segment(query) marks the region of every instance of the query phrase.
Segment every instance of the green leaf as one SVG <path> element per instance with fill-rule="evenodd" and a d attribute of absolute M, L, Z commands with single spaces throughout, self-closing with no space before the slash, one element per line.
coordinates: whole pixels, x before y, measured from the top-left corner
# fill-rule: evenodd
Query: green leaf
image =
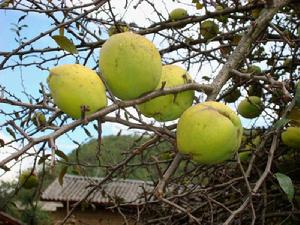
<path fill-rule="evenodd" d="M 68 161 L 68 156 L 66 155 L 65 154 L 63 151 L 59 150 L 55 150 L 55 154 L 66 161 Z"/>
<path fill-rule="evenodd" d="M 60 185 L 62 186 L 63 184 L 63 179 L 66 173 L 67 173 L 68 167 L 69 166 L 63 166 L 59 174 L 58 180 Z"/>
<path fill-rule="evenodd" d="M 276 121 L 276 122 L 273 127 L 276 129 L 284 126 L 291 120 L 286 118 L 281 118 L 280 120 Z"/>
<path fill-rule="evenodd" d="M 278 181 L 280 186 L 282 189 L 287 195 L 289 201 L 292 202 L 292 200 L 294 196 L 294 186 L 292 182 L 291 178 L 284 174 L 280 173 L 279 173 L 274 174 L 274 175 Z"/>
<path fill-rule="evenodd" d="M 300 107 L 300 87 L 299 83 L 296 87 L 295 100 L 295 107 L 296 105 L 299 109 Z"/>
<path fill-rule="evenodd" d="M 78 52 L 76 47 L 73 42 L 64 36 L 60 35 L 56 35 L 52 36 L 52 40 L 53 38 L 54 40 L 59 46 L 60 47 L 64 50 L 69 52 L 73 54 L 77 54 Z"/>

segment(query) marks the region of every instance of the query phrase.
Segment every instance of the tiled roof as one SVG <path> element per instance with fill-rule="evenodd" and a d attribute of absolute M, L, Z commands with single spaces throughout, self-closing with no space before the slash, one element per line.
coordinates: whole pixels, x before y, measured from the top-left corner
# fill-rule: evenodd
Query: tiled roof
<path fill-rule="evenodd" d="M 92 203 L 107 205 L 111 205 L 116 199 L 121 200 L 121 203 L 125 203 L 128 205 L 135 205 L 144 201 L 143 196 L 144 191 L 149 192 L 153 191 L 153 183 L 137 180 L 131 180 L 115 179 L 111 181 L 108 181 L 104 184 L 91 195 L 87 200 Z M 82 200 L 91 188 L 91 184 L 96 185 L 104 179 L 102 178 L 87 177 L 70 175 L 66 175 L 65 174 L 62 187 L 56 178 L 47 188 L 42 194 L 41 199 L 48 201 L 58 201 L 63 202 L 67 201 L 72 202 L 76 202 Z"/>

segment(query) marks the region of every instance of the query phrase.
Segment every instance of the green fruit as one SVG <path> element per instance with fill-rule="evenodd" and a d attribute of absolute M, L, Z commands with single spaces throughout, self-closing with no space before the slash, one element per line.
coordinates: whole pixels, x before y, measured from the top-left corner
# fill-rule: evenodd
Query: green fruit
<path fill-rule="evenodd" d="M 288 113 L 287 118 L 291 120 L 290 123 L 296 126 L 299 126 L 300 128 L 300 110 L 299 108 L 295 106 L 296 107 L 292 107 L 294 108 Z"/>
<path fill-rule="evenodd" d="M 19 181 L 20 185 L 26 189 L 31 189 L 38 186 L 38 180 L 37 176 L 33 173 L 30 172 L 32 171 L 24 171 L 26 172 L 22 172 L 22 173 L 19 177 Z"/>
<path fill-rule="evenodd" d="M 225 23 L 229 22 L 228 21 L 228 16 L 222 15 L 215 18 L 220 22 Z M 220 12 L 224 10 L 223 6 L 219 5 L 217 5 L 215 9 L 216 12 Z"/>
<path fill-rule="evenodd" d="M 300 148 L 300 127 L 288 127 L 283 133 L 282 131 L 281 138 L 284 144 L 292 148 Z"/>
<path fill-rule="evenodd" d="M 262 72 L 260 67 L 255 65 L 251 65 L 251 67 L 250 65 L 247 71 L 249 73 L 253 73 L 251 74 L 257 75 L 261 73 Z"/>
<path fill-rule="evenodd" d="M 223 99 L 224 99 L 224 101 L 228 103 L 232 103 L 236 101 L 241 95 L 240 90 L 236 88 L 237 89 L 231 90 L 230 90 L 228 94 L 225 95 Z"/>
<path fill-rule="evenodd" d="M 101 50 L 99 62 L 100 70 L 101 70 L 109 88 L 114 95 L 123 100 L 135 99 L 145 93 L 153 91 L 157 86 L 161 77 L 162 66 L 160 54 L 152 42 L 140 35 L 129 32 L 123 32 L 125 33 L 116 34 L 110 37 L 104 44 Z"/>
<path fill-rule="evenodd" d="M 184 154 L 190 154 L 194 161 L 205 164 L 211 164 L 220 163 L 233 157 L 231 156 L 237 151 L 240 146 L 243 130 L 240 120 L 236 113 L 223 103 L 210 101 L 195 105 L 189 108 L 183 113 L 178 122 L 176 138 L 178 151 Z"/>
<path fill-rule="evenodd" d="M 84 66 L 77 64 L 67 64 L 55 67 L 50 70 L 50 74 L 47 81 L 50 89 L 51 95 L 56 105 L 64 112 L 70 116 L 75 119 L 81 118 L 82 112 L 82 108 L 85 107 L 87 111 L 86 110 L 86 115 L 90 115 L 98 110 L 107 106 L 107 100 L 105 91 L 105 87 L 97 73 L 90 69 Z"/>
<path fill-rule="evenodd" d="M 122 33 L 128 31 L 129 31 L 129 29 L 127 25 L 123 24 L 116 24 L 118 25 L 113 25 L 108 29 L 108 33 L 110 37 L 111 36 L 115 34 Z"/>
<path fill-rule="evenodd" d="M 256 96 L 250 96 L 248 97 L 242 101 L 240 103 L 237 110 L 240 115 L 246 118 L 253 118 L 257 117 L 261 114 L 263 110 L 263 106 L 262 102 L 260 98 Z"/>
<path fill-rule="evenodd" d="M 167 95 L 158 97 L 139 105 L 138 107 L 142 114 L 148 117 L 152 117 L 159 121 L 167 121 L 174 120 L 180 117 L 180 116 L 186 109 L 192 105 L 194 96 L 194 91 L 185 91 L 180 93 Z M 174 65 L 166 65 L 162 67 L 162 73 L 161 80 L 156 88 L 156 89 L 160 89 L 165 82 L 165 87 L 174 87 L 182 85 L 188 83 L 191 79 L 187 71 L 178 66 Z"/>
<path fill-rule="evenodd" d="M 214 22 L 210 20 L 207 20 L 203 22 L 200 25 L 200 34 L 206 39 L 211 39 L 218 35 L 219 29 L 218 25 Z"/>
<path fill-rule="evenodd" d="M 173 21 L 181 20 L 182 19 L 188 16 L 188 14 L 186 10 L 182 8 L 177 8 L 173 10 L 172 10 L 169 15 L 169 19 Z"/>
<path fill-rule="evenodd" d="M 43 127 L 47 125 L 45 124 L 47 123 L 45 115 L 41 112 L 35 112 L 31 119 L 31 120 L 35 126 L 39 127 Z"/>

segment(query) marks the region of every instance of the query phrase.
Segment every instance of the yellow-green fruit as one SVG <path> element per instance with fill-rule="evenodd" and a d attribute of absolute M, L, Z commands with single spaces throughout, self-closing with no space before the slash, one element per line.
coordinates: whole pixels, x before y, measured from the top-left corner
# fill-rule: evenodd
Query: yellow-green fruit
<path fill-rule="evenodd" d="M 223 103 L 210 101 L 195 105 L 189 108 L 183 113 L 178 122 L 176 138 L 178 151 L 184 154 L 189 154 L 194 161 L 205 164 L 211 164 L 220 163 L 228 159 L 232 158 L 233 154 L 237 151 L 240 146 L 243 130 L 240 120 L 236 113 Z"/>
<path fill-rule="evenodd" d="M 26 189 L 30 189 L 38 186 L 38 180 L 37 176 L 33 173 L 30 172 L 32 171 L 24 171 L 26 172 L 22 172 L 22 173 L 19 177 L 19 181 L 20 185 Z"/>
<path fill-rule="evenodd" d="M 228 16 L 222 15 L 215 18 L 220 22 L 225 23 L 229 22 L 228 21 Z M 219 5 L 217 5 L 215 9 L 216 12 L 220 12 L 224 10 L 223 6 Z"/>
<path fill-rule="evenodd" d="M 148 117 L 152 117 L 159 121 L 167 121 L 174 120 L 180 117 L 180 116 L 187 108 L 191 106 L 193 101 L 194 95 L 194 91 L 190 90 L 191 91 L 185 91 L 180 93 L 167 95 L 158 97 L 139 105 L 138 107 L 142 114 Z M 156 89 L 160 89 L 165 82 L 165 87 L 174 87 L 186 84 L 186 83 L 191 82 L 191 78 L 187 72 L 187 71 L 178 66 L 174 65 L 165 65 L 162 69 L 162 75 L 161 80 L 156 88 Z"/>
<path fill-rule="evenodd" d="M 86 113 L 85 111 L 86 115 L 90 115 L 98 110 L 107 106 L 107 100 L 105 91 L 105 87 L 97 73 L 90 69 L 84 66 L 77 64 L 67 64 L 55 67 L 50 70 L 50 74 L 47 81 L 50 89 L 51 95 L 56 105 L 64 112 L 73 118 L 76 119 L 80 118 L 82 114 L 82 111 L 85 107 Z"/>
<path fill-rule="evenodd" d="M 117 24 L 117 27 L 116 25 L 112 25 L 108 30 L 108 31 L 109 36 L 111 36 L 118 33 L 122 33 L 128 31 L 129 31 L 129 29 L 127 25 L 121 24 Z"/>
<path fill-rule="evenodd" d="M 217 36 L 218 32 L 219 32 L 219 28 L 217 24 L 214 22 L 210 20 L 207 20 L 203 22 L 200 25 L 200 34 L 206 39 L 210 39 L 216 36 Z"/>
<path fill-rule="evenodd" d="M 175 21 L 182 19 L 188 16 L 188 14 L 186 10 L 182 8 L 177 8 L 173 10 L 172 10 L 169 15 L 170 20 Z"/>
<path fill-rule="evenodd" d="M 292 107 L 294 108 L 288 113 L 287 118 L 291 120 L 290 123 L 296 126 L 300 127 L 300 110 L 299 108 L 295 106 L 296 107 Z"/>
<path fill-rule="evenodd" d="M 288 127 L 283 133 L 282 131 L 281 138 L 284 144 L 292 148 L 300 148 L 300 127 Z"/>
<path fill-rule="evenodd" d="M 252 74 L 257 75 L 261 73 L 261 68 L 260 67 L 255 65 L 251 65 L 251 67 L 250 65 L 247 71 L 249 73 L 254 73 Z"/>
<path fill-rule="evenodd" d="M 114 95 L 123 100 L 135 99 L 145 93 L 153 91 L 157 86 L 161 77 L 162 66 L 160 54 L 152 42 L 151 42 L 146 38 L 140 35 L 129 32 L 123 32 L 125 33 L 116 34 L 110 37 L 104 44 L 100 53 L 99 65 L 108 86 Z"/>
<path fill-rule="evenodd" d="M 31 119 L 34 125 L 38 127 L 42 127 L 46 126 L 47 120 L 46 122 L 46 118 L 44 114 L 40 112 L 35 112 Z"/>
<path fill-rule="evenodd" d="M 248 97 L 239 103 L 238 108 L 237 110 L 239 114 L 245 118 L 253 118 L 257 117 L 262 113 L 263 109 L 263 105 L 261 100 L 262 99 L 256 96 L 250 96 Z"/>

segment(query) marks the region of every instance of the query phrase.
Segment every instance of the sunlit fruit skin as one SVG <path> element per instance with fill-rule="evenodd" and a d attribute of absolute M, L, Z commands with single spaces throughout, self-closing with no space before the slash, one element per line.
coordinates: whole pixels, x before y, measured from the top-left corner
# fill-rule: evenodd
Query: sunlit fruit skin
<path fill-rule="evenodd" d="M 110 37 L 104 44 L 100 53 L 99 66 L 110 90 L 115 96 L 123 100 L 134 99 L 146 93 L 154 90 L 160 81 L 162 68 L 161 58 L 159 52 L 156 48 L 153 43 L 143 36 L 129 32 L 123 32 L 125 33 L 116 34 Z"/>
<path fill-rule="evenodd" d="M 24 171 L 26 172 L 22 172 L 22 173 L 19 177 L 19 182 L 22 187 L 26 189 L 31 189 L 38 186 L 38 179 L 36 175 L 32 173 L 30 172 L 32 171 Z"/>
<path fill-rule="evenodd" d="M 92 70 L 84 66 L 77 64 L 66 64 L 59 66 L 55 67 L 50 70 L 50 74 L 47 81 L 50 89 L 51 95 L 56 105 L 64 112 L 70 116 L 75 119 L 81 118 L 83 105 L 90 110 L 85 112 L 86 115 L 89 115 L 107 106 L 107 99 L 105 91 L 105 87 L 99 76 Z"/>
<path fill-rule="evenodd" d="M 176 21 L 184 18 L 188 16 L 188 14 L 186 10 L 182 8 L 177 8 L 173 10 L 172 10 L 169 15 L 169 19 L 173 21 Z"/>
<path fill-rule="evenodd" d="M 184 154 L 189 154 L 192 158 L 193 161 L 205 164 L 214 164 L 222 162 L 233 157 L 233 154 L 237 151 L 240 146 L 243 132 L 243 128 L 240 120 L 236 113 L 223 103 L 210 101 L 195 105 L 187 109 L 182 115 L 179 120 L 177 128 L 176 138 L 178 151 Z"/>
<path fill-rule="evenodd" d="M 283 143 L 288 146 L 292 148 L 299 148 L 300 150 L 300 127 L 288 127 L 285 131 L 281 133 L 281 138 Z"/>
<path fill-rule="evenodd" d="M 210 39 L 215 37 L 215 35 L 216 37 L 219 31 L 219 28 L 217 24 L 214 22 L 210 20 L 207 20 L 203 22 L 200 25 L 200 32 L 202 36 L 206 39 Z"/>
<path fill-rule="evenodd" d="M 186 109 L 192 105 L 194 96 L 194 91 L 192 90 L 190 91 L 185 91 L 180 93 L 167 95 L 158 97 L 139 105 L 138 107 L 142 114 L 148 117 L 152 117 L 159 121 L 169 121 L 174 120 L 180 117 L 180 116 Z M 191 78 L 187 71 L 178 66 L 174 65 L 165 65 L 162 69 L 162 75 L 161 80 L 156 88 L 156 89 L 160 89 L 165 82 L 165 87 L 174 87 L 186 84 L 186 83 L 191 82 Z"/>
<path fill-rule="evenodd" d="M 250 96 L 240 102 L 237 109 L 238 113 L 245 118 L 255 118 L 259 116 L 262 113 L 263 109 L 263 105 L 261 100 L 262 99 L 256 96 Z"/>

